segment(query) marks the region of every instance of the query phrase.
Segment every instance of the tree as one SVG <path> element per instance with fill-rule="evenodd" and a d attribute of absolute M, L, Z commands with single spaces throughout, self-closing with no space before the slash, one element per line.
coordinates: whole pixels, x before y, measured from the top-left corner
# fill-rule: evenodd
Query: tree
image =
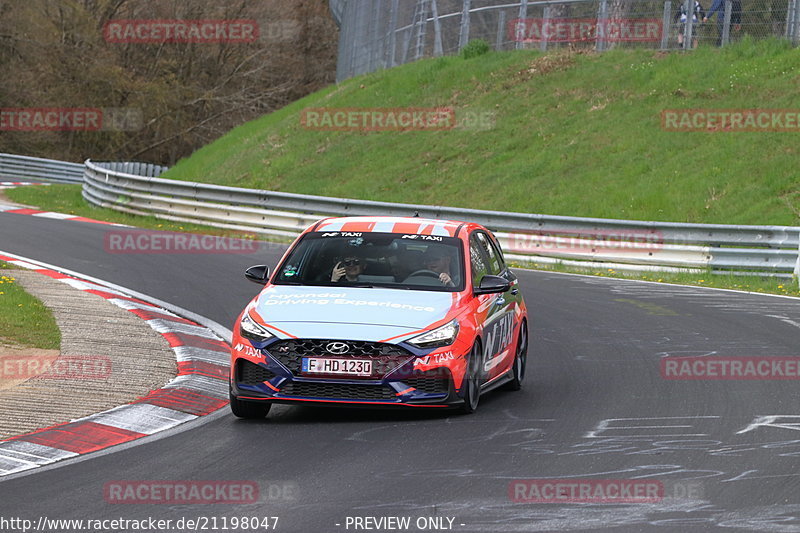
<path fill-rule="evenodd" d="M 279 108 L 330 83 L 334 78 L 338 31 L 325 3 L 309 0 L 237 0 L 217 1 L 77 0 L 57 2 L 46 0 L 28 0 L 24 2 L 0 2 L 0 60 L 5 75 L 0 78 L 0 107 L 27 108 L 60 107 L 102 109 L 105 123 L 102 131 L 70 131 L 4 132 L 0 139 L 0 151 L 74 160 L 93 159 L 141 159 L 169 165 L 239 124 Z M 259 38 L 248 41 L 208 43 L 188 42 L 114 42 L 105 31 L 110 23 L 123 20 L 188 21 L 196 20 L 255 21 Z"/>

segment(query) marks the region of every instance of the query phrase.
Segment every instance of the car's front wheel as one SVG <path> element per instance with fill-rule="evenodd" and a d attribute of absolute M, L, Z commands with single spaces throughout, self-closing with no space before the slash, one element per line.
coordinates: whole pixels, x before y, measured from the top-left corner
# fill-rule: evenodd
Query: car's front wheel
<path fill-rule="evenodd" d="M 463 413 L 470 414 L 477 410 L 480 398 L 481 372 L 482 355 L 479 342 L 476 342 L 469 354 L 467 363 L 468 367 L 464 385 L 464 403 L 461 409 Z"/>
<path fill-rule="evenodd" d="M 254 402 L 241 400 L 230 394 L 230 407 L 233 414 L 239 418 L 250 419 L 260 419 L 266 417 L 272 404 L 265 402 Z"/>

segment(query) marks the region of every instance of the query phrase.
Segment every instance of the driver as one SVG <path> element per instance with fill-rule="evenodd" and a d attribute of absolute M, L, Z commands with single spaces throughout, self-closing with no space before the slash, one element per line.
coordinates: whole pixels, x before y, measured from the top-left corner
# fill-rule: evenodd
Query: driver
<path fill-rule="evenodd" d="M 424 264 L 427 269 L 436 273 L 439 274 L 439 280 L 444 286 L 453 287 L 454 285 L 450 272 L 450 267 L 451 257 L 446 251 L 439 248 L 430 248 L 425 252 L 424 259 Z"/>

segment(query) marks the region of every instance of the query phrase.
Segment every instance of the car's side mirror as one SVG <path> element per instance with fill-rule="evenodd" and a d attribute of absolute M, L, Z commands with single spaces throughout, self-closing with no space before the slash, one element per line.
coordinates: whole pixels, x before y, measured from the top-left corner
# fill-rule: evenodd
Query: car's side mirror
<path fill-rule="evenodd" d="M 266 284 L 269 276 L 269 268 L 265 265 L 258 265 L 248 268 L 245 272 L 245 277 L 250 281 L 264 285 Z"/>
<path fill-rule="evenodd" d="M 501 293 L 510 290 L 511 286 L 511 282 L 501 276 L 485 275 L 481 280 L 479 287 L 475 288 L 473 292 L 476 295 Z"/>

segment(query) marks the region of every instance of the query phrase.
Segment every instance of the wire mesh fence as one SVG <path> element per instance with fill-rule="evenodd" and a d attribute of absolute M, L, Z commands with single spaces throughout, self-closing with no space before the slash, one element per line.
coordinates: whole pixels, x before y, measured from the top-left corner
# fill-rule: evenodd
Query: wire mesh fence
<path fill-rule="evenodd" d="M 699 46 L 724 46 L 748 36 L 755 39 L 771 37 L 788 38 L 796 45 L 800 39 L 800 0 L 579 0 L 507 2 L 488 0 L 336 0 L 336 15 L 341 24 L 337 80 L 425 58 L 457 53 L 472 40 L 481 39 L 497 50 L 530 49 L 548 50 L 566 47 L 601 51 L 614 48 L 689 49 Z"/>

